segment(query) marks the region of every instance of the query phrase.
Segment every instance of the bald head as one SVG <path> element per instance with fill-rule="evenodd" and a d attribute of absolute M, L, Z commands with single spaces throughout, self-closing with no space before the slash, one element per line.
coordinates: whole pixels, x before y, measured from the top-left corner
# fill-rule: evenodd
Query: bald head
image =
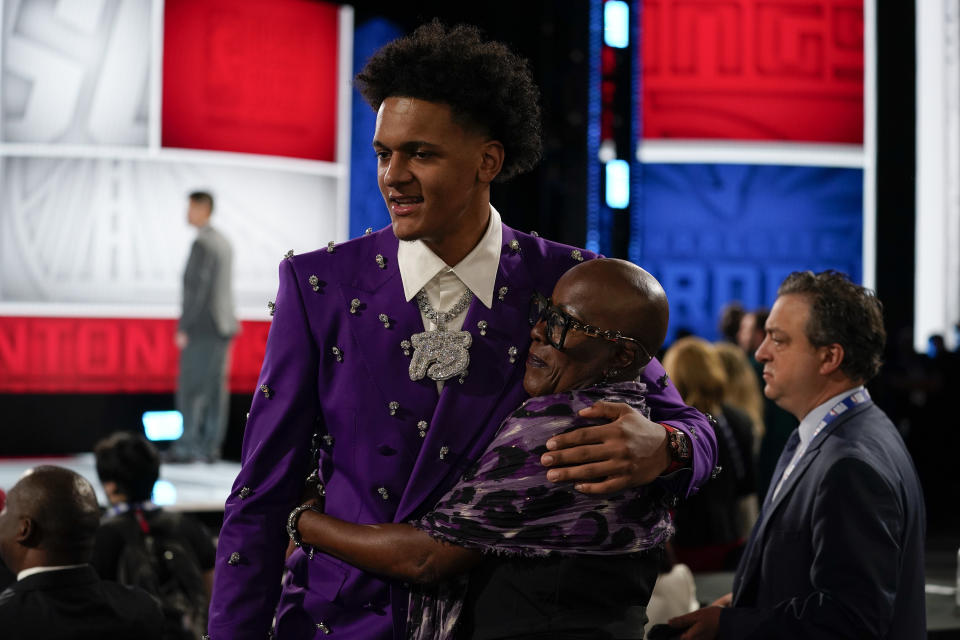
<path fill-rule="evenodd" d="M 4 560 L 12 570 L 20 571 L 31 566 L 85 563 L 89 559 L 100 515 L 94 489 L 86 479 L 70 470 L 54 466 L 39 466 L 26 472 L 8 494 L 4 511 L 0 515 L 0 547 Z"/>
<path fill-rule="evenodd" d="M 556 284 L 569 288 L 570 298 L 575 299 L 583 320 L 604 329 L 619 330 L 623 335 L 635 338 L 642 343 L 648 354 L 653 355 L 660 349 L 666 336 L 669 319 L 669 307 L 666 295 L 660 283 L 650 274 L 633 263 L 620 259 L 601 258 L 584 262 L 567 271 Z"/>

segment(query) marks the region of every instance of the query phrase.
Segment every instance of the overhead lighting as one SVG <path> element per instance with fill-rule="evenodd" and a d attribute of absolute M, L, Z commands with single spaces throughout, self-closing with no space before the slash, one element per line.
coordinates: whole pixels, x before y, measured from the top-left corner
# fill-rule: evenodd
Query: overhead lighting
<path fill-rule="evenodd" d="M 629 16 L 629 7 L 627 3 L 621 0 L 608 0 L 604 5 L 604 41 L 607 46 L 615 48 L 627 48 L 629 45 L 629 30 L 630 25 Z"/>
<path fill-rule="evenodd" d="M 605 196 L 607 206 L 614 209 L 623 209 L 628 208 L 630 199 L 630 166 L 627 161 L 618 159 L 619 160 L 612 160 L 605 165 L 605 177 L 606 183 Z"/>
<path fill-rule="evenodd" d="M 179 439 L 183 433 L 183 418 L 181 412 L 174 410 L 166 411 L 148 411 L 143 413 L 142 418 L 142 422 L 146 438 L 152 441 L 166 441 Z"/>
<path fill-rule="evenodd" d="M 152 502 L 159 506 L 165 506 L 174 504 L 177 499 L 177 491 L 175 486 L 170 482 L 166 480 L 157 480 L 153 488 L 152 497 Z"/>

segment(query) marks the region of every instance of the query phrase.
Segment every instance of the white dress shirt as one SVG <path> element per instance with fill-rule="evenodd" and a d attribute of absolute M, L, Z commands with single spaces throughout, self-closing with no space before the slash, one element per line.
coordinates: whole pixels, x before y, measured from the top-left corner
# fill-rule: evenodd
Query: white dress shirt
<path fill-rule="evenodd" d="M 22 570 L 17 575 L 17 581 L 20 581 L 32 575 L 41 573 L 79 568 L 88 565 L 84 564 L 75 564 L 73 565 L 49 566 L 38 566 Z"/>

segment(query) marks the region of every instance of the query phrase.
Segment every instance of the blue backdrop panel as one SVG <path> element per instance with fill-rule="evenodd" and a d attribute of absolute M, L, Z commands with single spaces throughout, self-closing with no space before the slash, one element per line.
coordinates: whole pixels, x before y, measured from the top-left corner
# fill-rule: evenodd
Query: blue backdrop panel
<path fill-rule="evenodd" d="M 681 327 L 709 339 L 716 339 L 719 311 L 728 301 L 739 300 L 747 309 L 772 305 L 780 282 L 789 272 L 803 268 L 818 271 L 830 268 L 848 273 L 856 283 L 862 279 L 862 170 L 855 169 L 779 166 L 669 164 L 640 164 L 638 199 L 632 221 L 631 260 L 649 270 L 662 282 L 671 303 L 669 343 Z"/>
<path fill-rule="evenodd" d="M 376 114 L 366 102 L 355 86 L 352 91 L 352 116 L 351 139 L 349 227 L 350 238 L 361 236 L 366 228 L 380 229 L 391 221 L 380 192 L 377 180 L 377 160 L 372 145 L 376 119 Z M 358 73 L 374 53 L 385 44 L 404 34 L 400 27 L 386 19 L 373 18 L 357 26 L 354 33 L 353 60 L 354 73 Z"/>

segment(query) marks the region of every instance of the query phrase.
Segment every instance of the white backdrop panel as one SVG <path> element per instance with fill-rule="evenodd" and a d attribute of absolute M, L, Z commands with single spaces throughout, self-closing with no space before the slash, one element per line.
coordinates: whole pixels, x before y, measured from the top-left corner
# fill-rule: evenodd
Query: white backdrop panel
<path fill-rule="evenodd" d="M 212 222 L 231 240 L 235 251 L 234 290 L 243 317 L 266 318 L 266 301 L 275 297 L 278 264 L 286 250 L 309 251 L 342 237 L 336 221 L 336 178 L 288 172 L 159 161 L 103 159 L 3 158 L 0 178 L 0 303 L 26 303 L 42 316 L 50 305 L 162 306 L 165 315 L 177 315 L 182 271 L 195 231 L 186 224 L 186 195 L 199 187 L 213 192 L 217 201 Z"/>
<path fill-rule="evenodd" d="M 8 0 L 3 4 L 2 61 L 2 134 L 4 142 L 31 143 L 108 144 L 145 146 L 148 141 L 148 104 L 151 25 L 151 0 Z"/>

